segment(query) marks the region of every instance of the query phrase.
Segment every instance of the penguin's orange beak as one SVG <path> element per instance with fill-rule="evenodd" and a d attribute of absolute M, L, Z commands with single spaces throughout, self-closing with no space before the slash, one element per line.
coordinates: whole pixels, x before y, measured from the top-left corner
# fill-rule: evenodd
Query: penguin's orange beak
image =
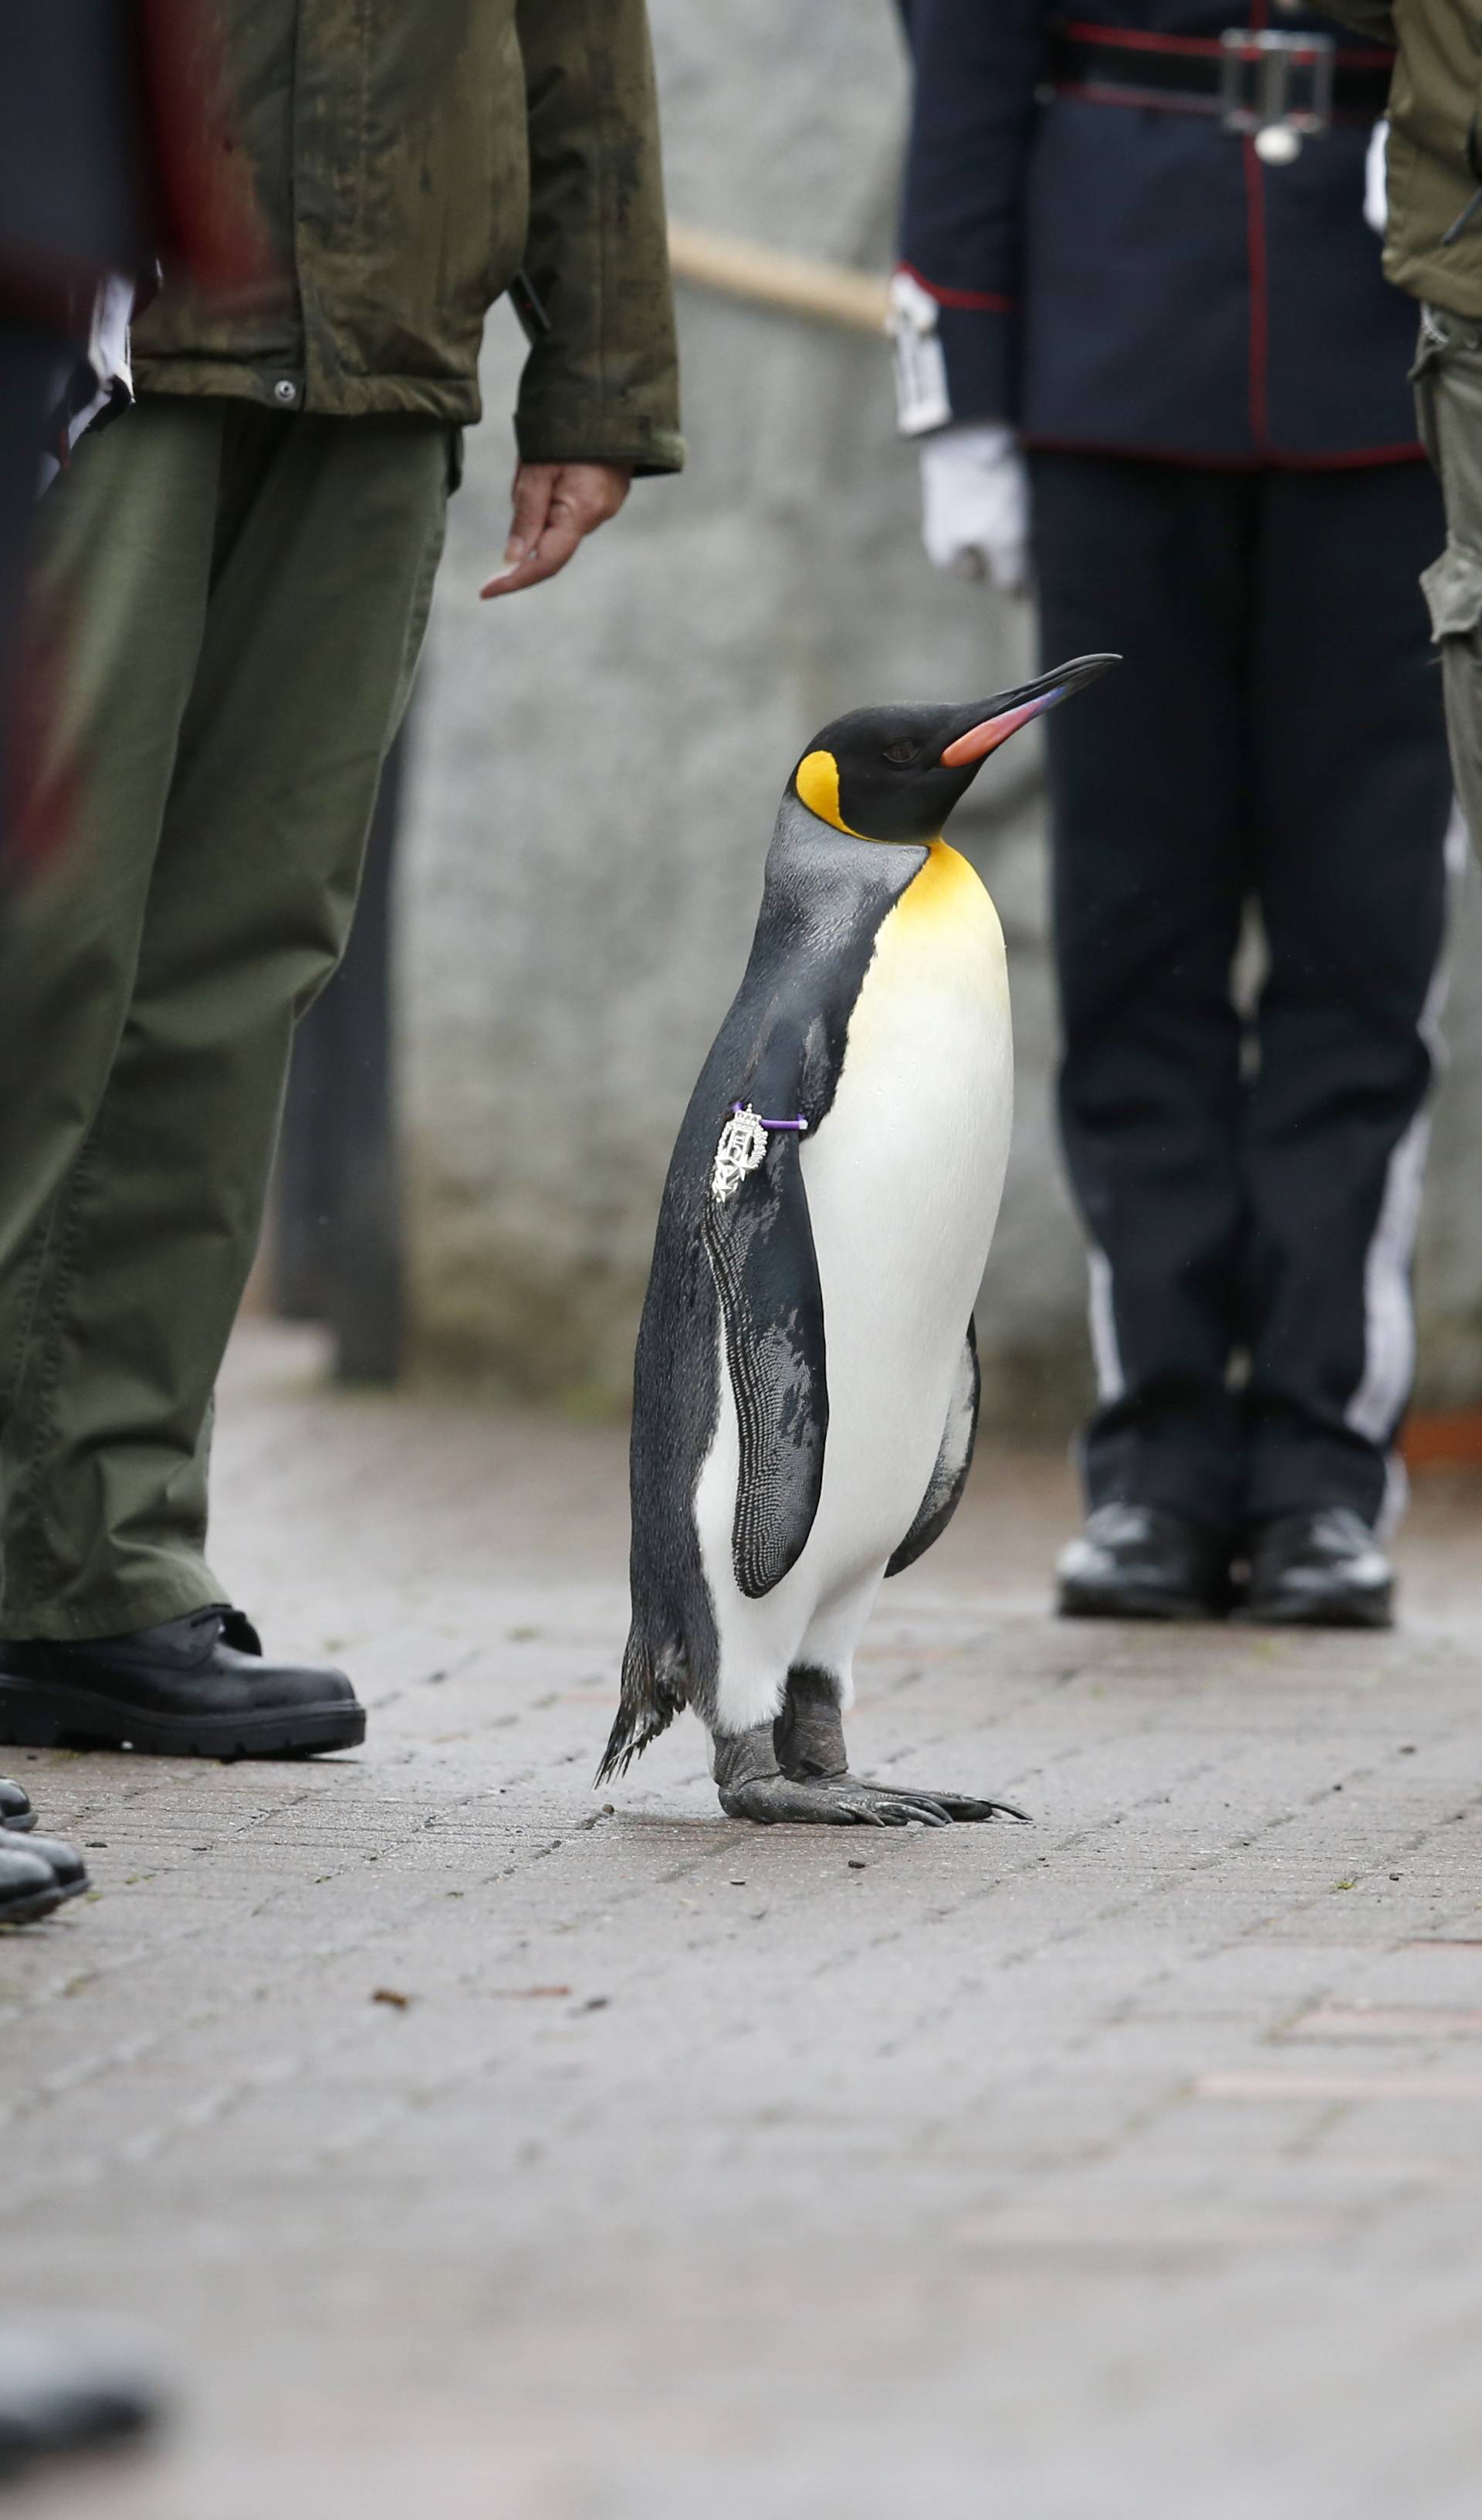
<path fill-rule="evenodd" d="M 1106 671 L 1121 659 L 1108 653 L 1074 659 L 1042 678 L 1040 682 L 1004 697 L 1006 703 L 949 743 L 940 756 L 940 766 L 951 769 L 977 764 L 1029 721 L 1052 708 Z"/>
<path fill-rule="evenodd" d="M 950 768 L 965 767 L 980 761 L 1026 723 L 1053 705 L 1063 694 L 1057 691 L 1040 698 L 1024 702 L 1002 713 L 988 718 L 949 744 L 941 756 L 941 766 Z"/>

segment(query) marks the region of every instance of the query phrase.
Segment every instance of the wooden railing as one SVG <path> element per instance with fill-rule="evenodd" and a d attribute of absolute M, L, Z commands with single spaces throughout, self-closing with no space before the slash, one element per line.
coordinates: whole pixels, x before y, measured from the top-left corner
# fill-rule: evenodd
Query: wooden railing
<path fill-rule="evenodd" d="M 876 336 L 883 329 L 887 308 L 886 278 L 792 252 L 721 236 L 678 220 L 669 222 L 670 264 L 677 279 L 761 306 Z"/>

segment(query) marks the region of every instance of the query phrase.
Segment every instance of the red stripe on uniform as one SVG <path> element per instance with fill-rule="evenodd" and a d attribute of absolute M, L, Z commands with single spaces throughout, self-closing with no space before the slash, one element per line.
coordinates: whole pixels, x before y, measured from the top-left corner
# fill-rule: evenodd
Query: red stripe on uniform
<path fill-rule="evenodd" d="M 1219 39 L 1158 34 L 1079 21 L 1065 22 L 1060 30 L 1068 37 L 1093 44 L 1124 47 L 1129 49 L 1213 58 L 1220 57 L 1223 48 Z"/>
<path fill-rule="evenodd" d="M 980 292 L 950 288 L 933 283 L 911 263 L 903 261 L 895 267 L 914 279 L 931 297 L 944 306 L 968 310 L 1010 313 L 1013 311 L 1014 301 L 1010 295 L 995 292 Z"/>
<path fill-rule="evenodd" d="M 1303 455 L 1273 446 L 1263 455 L 1214 454 L 1201 450 L 1064 438 L 1026 429 L 1020 442 L 1028 449 L 1225 472 L 1250 472 L 1273 470 L 1312 472 L 1428 461 L 1424 448 L 1417 442 L 1358 450 Z"/>
<path fill-rule="evenodd" d="M 1171 35 L 1122 28 L 1094 22 L 1065 22 L 1059 30 L 1067 37 L 1090 44 L 1203 58 L 1219 58 L 1225 49 L 1220 39 Z M 1396 56 L 1390 47 L 1338 46 L 1334 56 L 1336 65 L 1345 68 L 1390 68 Z M 1265 21 L 1265 8 L 1252 9 L 1252 31 L 1261 30 Z"/>

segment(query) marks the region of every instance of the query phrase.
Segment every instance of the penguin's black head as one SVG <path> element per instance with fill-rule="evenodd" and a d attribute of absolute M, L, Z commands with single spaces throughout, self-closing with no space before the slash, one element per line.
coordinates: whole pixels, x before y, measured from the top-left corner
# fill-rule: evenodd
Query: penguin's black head
<path fill-rule="evenodd" d="M 868 840 L 926 843 L 937 836 L 986 756 L 1023 725 L 1097 679 L 1121 659 L 1112 653 L 1075 658 L 1033 682 L 984 701 L 962 705 L 913 705 L 858 709 L 832 722 L 818 735 L 794 772 L 788 788 L 812 813 L 841 832 Z"/>

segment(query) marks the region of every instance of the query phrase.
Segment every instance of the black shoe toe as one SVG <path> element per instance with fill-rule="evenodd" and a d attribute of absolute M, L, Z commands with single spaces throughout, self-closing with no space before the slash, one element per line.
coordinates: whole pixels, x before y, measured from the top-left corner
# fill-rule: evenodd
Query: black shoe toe
<path fill-rule="evenodd" d="M 50 1864 L 26 1848 L 9 1846 L 0 1841 L 0 1924 L 18 1924 L 33 1921 L 55 1911 L 66 1895 Z"/>
<path fill-rule="evenodd" d="M 0 2479 L 47 2457 L 90 2452 L 137 2439 L 157 2426 L 164 2409 L 153 2384 L 91 2348 L 78 2349 L 31 2330 L 0 2328 Z"/>
<path fill-rule="evenodd" d="M 64 1899 L 74 1897 L 91 1887 L 82 1852 L 70 1843 L 54 1837 L 32 1834 L 24 1842 L 24 1852 L 37 1858 L 50 1867 Z"/>
<path fill-rule="evenodd" d="M 1393 1624 L 1394 1570 L 1360 1514 L 1345 1506 L 1267 1518 L 1254 1527 L 1247 1542 L 1250 1571 L 1243 1615 L 1253 1622 L 1272 1625 L 1380 1628 Z"/>
<path fill-rule="evenodd" d="M 0 1778 L 0 1829 L 16 1832 L 25 1832 L 34 1828 L 36 1817 L 25 1789 L 13 1779 Z"/>
<path fill-rule="evenodd" d="M 1229 1550 L 1217 1535 L 1168 1510 L 1132 1504 L 1107 1504 L 1094 1510 L 1083 1532 L 1062 1551 L 1056 1564 L 1058 1612 L 1065 1616 L 1172 1620 L 1209 1619 L 1223 1616 L 1229 1607 Z"/>

